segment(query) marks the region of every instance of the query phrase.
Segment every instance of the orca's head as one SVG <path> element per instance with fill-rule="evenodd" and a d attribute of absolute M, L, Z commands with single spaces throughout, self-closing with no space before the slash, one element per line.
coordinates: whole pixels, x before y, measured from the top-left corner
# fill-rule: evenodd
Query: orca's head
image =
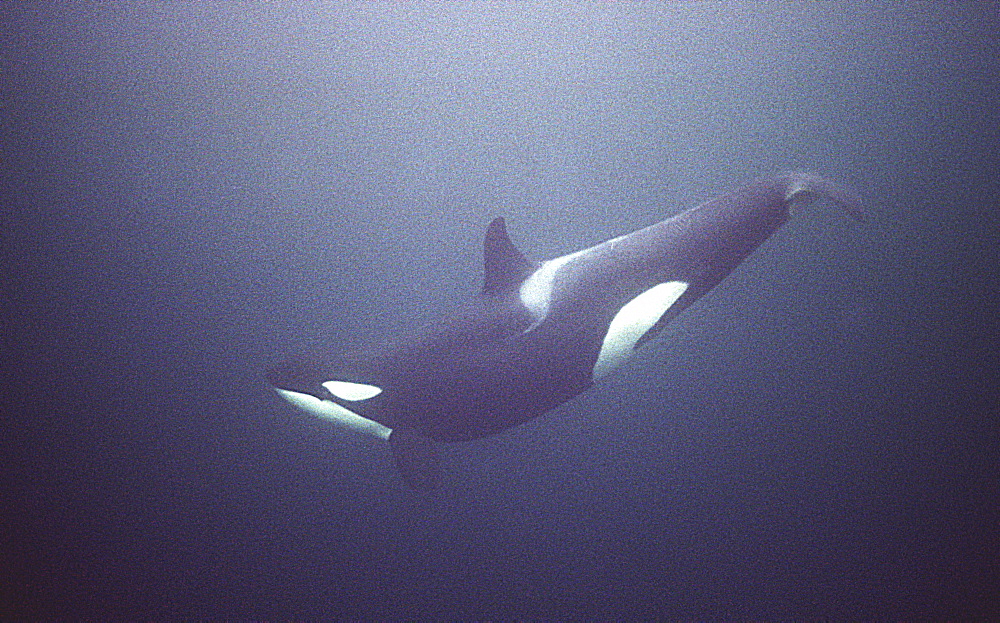
<path fill-rule="evenodd" d="M 341 371 L 341 367 L 321 364 L 309 359 L 300 359 L 287 362 L 270 370 L 267 374 L 268 381 L 280 396 L 296 407 L 312 415 L 329 420 L 343 427 L 387 440 L 391 432 L 390 428 L 363 414 L 372 411 L 365 404 L 383 393 L 383 389 L 379 385 L 344 379 L 355 379 L 358 375 Z"/>

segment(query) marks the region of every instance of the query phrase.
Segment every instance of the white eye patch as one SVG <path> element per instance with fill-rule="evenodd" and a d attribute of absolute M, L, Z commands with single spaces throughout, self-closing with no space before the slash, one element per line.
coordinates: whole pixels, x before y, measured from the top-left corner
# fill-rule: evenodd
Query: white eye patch
<path fill-rule="evenodd" d="M 685 292 L 689 284 L 681 281 L 672 281 L 659 284 L 643 292 L 624 305 L 611 321 L 592 373 L 592 378 L 596 380 L 604 376 L 625 362 L 631 355 L 638 341 L 667 311 Z"/>
<path fill-rule="evenodd" d="M 381 388 L 376 386 L 365 384 L 331 380 L 322 383 L 322 386 L 328 390 L 331 394 L 343 400 L 352 401 L 356 401 L 365 400 L 376 396 L 382 392 Z"/>

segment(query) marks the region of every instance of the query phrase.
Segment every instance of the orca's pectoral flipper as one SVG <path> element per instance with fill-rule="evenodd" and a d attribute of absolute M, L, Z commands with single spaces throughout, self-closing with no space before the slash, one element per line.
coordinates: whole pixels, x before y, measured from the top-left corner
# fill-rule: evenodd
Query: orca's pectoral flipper
<path fill-rule="evenodd" d="M 436 488 L 440 478 L 440 456 L 435 442 L 411 429 L 405 428 L 394 428 L 389 436 L 389 440 L 394 460 L 401 475 L 408 486 L 413 489 L 432 490 Z"/>

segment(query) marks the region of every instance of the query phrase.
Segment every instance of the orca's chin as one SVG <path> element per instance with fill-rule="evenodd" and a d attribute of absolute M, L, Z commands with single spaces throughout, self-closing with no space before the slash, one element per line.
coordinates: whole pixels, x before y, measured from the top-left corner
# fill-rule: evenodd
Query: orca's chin
<path fill-rule="evenodd" d="M 391 429 L 373 420 L 364 417 L 331 400 L 323 400 L 310 394 L 279 388 L 275 388 L 276 392 L 287 401 L 296 407 L 310 414 L 333 422 L 346 429 L 372 436 L 385 440 L 389 438 Z"/>

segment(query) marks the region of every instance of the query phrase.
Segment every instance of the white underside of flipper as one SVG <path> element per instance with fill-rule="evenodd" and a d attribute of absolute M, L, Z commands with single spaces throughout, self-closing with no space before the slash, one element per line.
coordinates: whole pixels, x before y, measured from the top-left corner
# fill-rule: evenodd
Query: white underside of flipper
<path fill-rule="evenodd" d="M 596 380 L 606 375 L 625 362 L 632 354 L 638 341 L 670 308 L 685 292 L 689 284 L 681 281 L 673 281 L 659 284 L 643 292 L 624 305 L 618 312 L 610 323 L 592 373 L 592 379 Z"/>
<path fill-rule="evenodd" d="M 392 429 L 372 420 L 365 418 L 342 406 L 330 400 L 322 400 L 309 394 L 276 388 L 277 393 L 293 405 L 315 416 L 332 421 L 341 427 L 385 440 L 389 438 Z"/>

